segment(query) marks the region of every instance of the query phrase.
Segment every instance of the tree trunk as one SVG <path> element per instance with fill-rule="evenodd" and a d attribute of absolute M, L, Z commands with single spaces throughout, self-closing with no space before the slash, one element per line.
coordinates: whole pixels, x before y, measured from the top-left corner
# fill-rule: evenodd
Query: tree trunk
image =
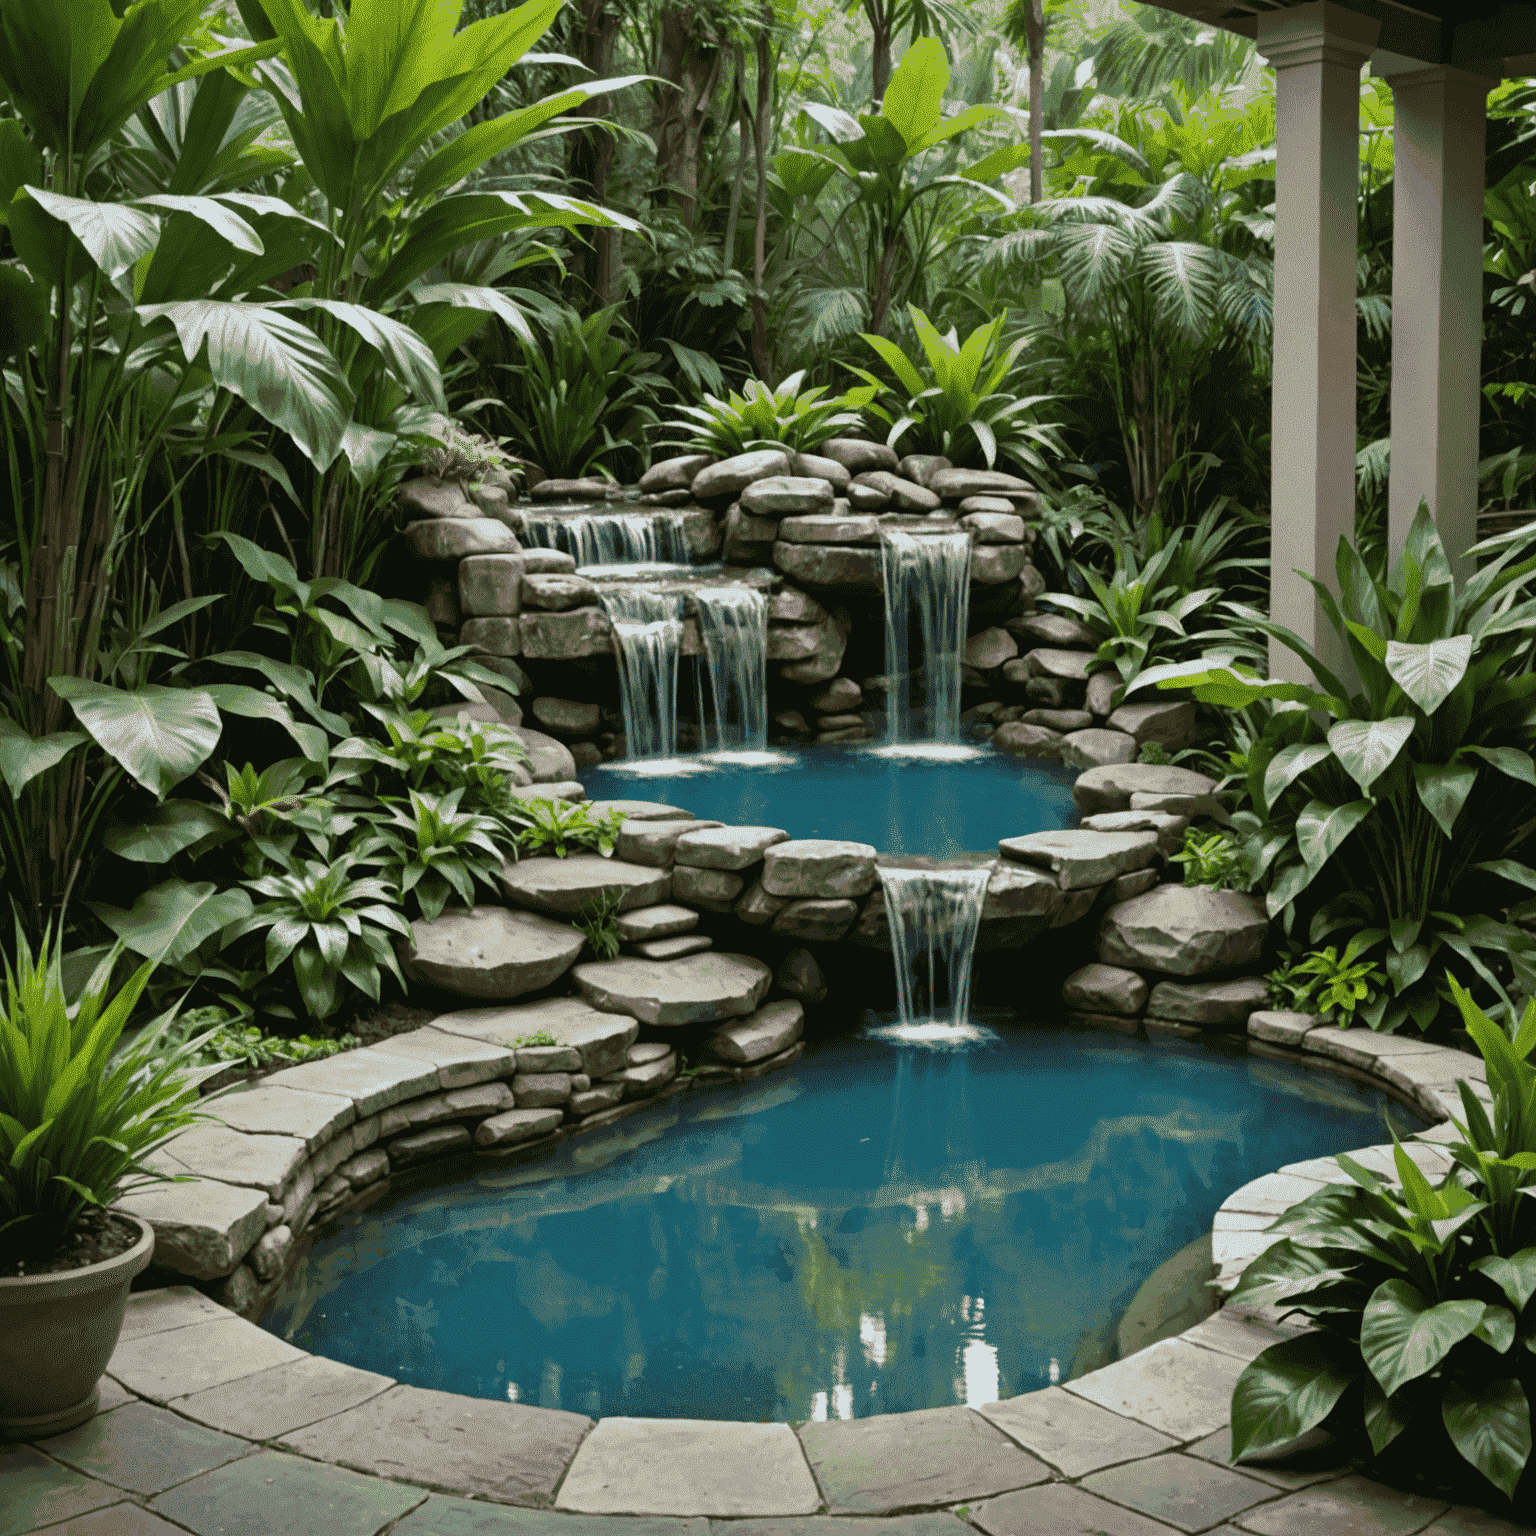
<path fill-rule="evenodd" d="M 882 100 L 892 72 L 893 17 L 884 0 L 864 0 L 864 8 L 871 30 L 872 97 L 877 109 Z"/>
<path fill-rule="evenodd" d="M 608 78 L 612 71 L 614 50 L 621 23 L 620 15 L 609 11 L 606 0 L 583 0 L 575 9 L 571 35 L 572 51 L 600 79 Z M 591 199 L 600 205 L 606 202 L 608 174 L 616 151 L 612 133 L 602 129 L 590 129 L 569 135 L 566 141 L 566 170 L 568 183 L 589 187 Z M 596 307 L 603 307 L 612 300 L 614 239 L 618 231 L 593 228 L 587 236 L 591 244 L 572 241 L 569 266 L 579 285 L 584 286 Z M 588 100 L 568 114 L 574 117 L 605 117 L 612 107 L 612 98 L 606 94 Z"/>
<path fill-rule="evenodd" d="M 746 173 L 749 131 L 748 110 L 745 88 L 745 59 L 743 46 L 738 42 L 734 48 L 734 96 L 737 108 L 738 144 L 737 171 L 731 187 L 725 231 L 722 244 L 722 266 L 727 273 L 735 267 L 735 250 L 743 189 Z"/>
<path fill-rule="evenodd" d="M 692 11 L 665 9 L 658 16 L 657 58 L 652 72 L 668 84 L 657 91 L 650 132 L 657 146 L 657 180 L 663 196 L 671 198 L 685 228 L 692 231 L 695 225 L 701 150 L 710 100 L 718 77 L 721 55 L 716 34 Z"/>
<path fill-rule="evenodd" d="M 1028 0 L 1026 27 L 1030 77 L 1029 104 L 1030 180 L 1030 201 L 1037 202 L 1042 198 L 1042 151 L 1044 74 L 1043 69 L 1046 29 L 1042 0 Z"/>
<path fill-rule="evenodd" d="M 766 258 L 767 194 L 767 143 L 771 125 L 773 75 L 776 65 L 771 46 L 772 4 L 765 5 L 755 43 L 757 78 L 756 112 L 753 131 L 755 179 L 754 200 L 754 230 L 751 349 L 754 371 L 759 379 L 772 386 L 776 381 L 769 340 L 766 295 L 764 287 Z"/>

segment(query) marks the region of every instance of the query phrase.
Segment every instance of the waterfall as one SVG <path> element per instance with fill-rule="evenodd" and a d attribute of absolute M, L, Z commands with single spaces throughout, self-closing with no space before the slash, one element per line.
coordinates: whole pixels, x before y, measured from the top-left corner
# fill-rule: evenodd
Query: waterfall
<path fill-rule="evenodd" d="M 967 1032 L 972 956 L 991 872 L 989 868 L 953 870 L 892 869 L 879 869 L 895 964 L 901 1030 L 935 1032 L 941 1037 L 955 1037 Z"/>
<path fill-rule="evenodd" d="M 701 587 L 694 590 L 699 616 L 703 653 L 698 673 L 698 715 L 702 745 L 707 751 L 764 752 L 767 734 L 767 660 L 768 600 L 763 593 L 744 587 Z"/>
<path fill-rule="evenodd" d="M 578 566 L 621 564 L 687 564 L 690 558 L 681 514 L 673 510 L 632 512 L 602 511 L 557 514 L 533 511 L 526 512 L 527 542 L 532 546 L 559 549 L 573 555 Z"/>
<path fill-rule="evenodd" d="M 627 755 L 631 758 L 672 758 L 677 745 L 677 676 L 683 636 L 682 597 L 636 587 L 619 587 L 601 591 L 599 597 L 614 629 Z"/>
<path fill-rule="evenodd" d="M 921 535 L 883 527 L 881 549 L 886 608 L 887 738 L 890 745 L 900 746 L 923 741 L 958 743 L 962 660 L 966 639 L 972 539 L 967 532 Z M 922 707 L 913 702 L 913 660 L 909 654 L 912 612 L 915 608 L 921 637 Z"/>

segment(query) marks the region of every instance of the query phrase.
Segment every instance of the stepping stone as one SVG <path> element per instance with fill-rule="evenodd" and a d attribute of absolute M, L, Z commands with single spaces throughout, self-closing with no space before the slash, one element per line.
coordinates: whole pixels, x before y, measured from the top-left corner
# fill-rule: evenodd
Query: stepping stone
<path fill-rule="evenodd" d="M 709 828 L 683 834 L 676 842 L 676 860 L 679 865 L 725 871 L 741 871 L 760 861 L 769 847 L 789 840 L 789 833 L 781 829 L 755 826 Z"/>
<path fill-rule="evenodd" d="M 693 933 L 640 942 L 636 946 L 636 952 L 645 959 L 662 961 L 674 959 L 711 949 L 714 941 L 707 935 Z"/>
<path fill-rule="evenodd" d="M 1246 1362 L 1176 1339 L 1157 1342 L 1126 1360 L 1118 1361 L 1064 1385 L 1068 1392 L 1183 1441 L 1201 1438 L 1228 1423 L 1232 1390 Z"/>
<path fill-rule="evenodd" d="M 1131 810 L 1123 812 L 1106 812 L 1082 818 L 1082 829 L 1105 833 L 1153 832 L 1157 837 L 1159 850 L 1168 855 L 1178 852 L 1182 846 L 1184 834 L 1190 824 L 1190 817 L 1156 811 Z"/>
<path fill-rule="evenodd" d="M 717 1057 L 735 1064 L 748 1064 L 778 1054 L 800 1038 L 804 1023 L 804 1008 L 799 1002 L 783 1001 L 768 1004 L 737 1024 L 729 1025 L 713 1034 L 705 1043 L 707 1049 Z"/>
<path fill-rule="evenodd" d="M 1146 1005 L 1149 985 L 1137 972 L 1122 968 L 1092 963 L 1072 973 L 1063 984 L 1063 1000 L 1070 1008 L 1129 1017 L 1139 1014 Z"/>
<path fill-rule="evenodd" d="M 516 1045 L 539 1033 L 547 1033 L 560 1045 L 576 1048 L 580 1052 L 581 1070 L 595 1079 L 624 1066 L 627 1049 L 638 1038 L 637 1022 L 594 1009 L 580 999 L 566 997 L 496 1008 L 465 1010 L 434 1019 L 433 1028 L 505 1045 Z"/>
<path fill-rule="evenodd" d="M 521 907 L 556 916 L 576 917 L 585 903 L 610 892 L 621 896 L 620 911 L 647 906 L 663 901 L 670 892 L 671 876 L 664 871 L 594 854 L 573 854 L 563 859 L 541 857 L 510 861 L 503 867 L 502 884 L 509 899 Z"/>
<path fill-rule="evenodd" d="M 1261 956 L 1269 925 L 1263 901 L 1251 895 L 1178 885 L 1163 885 L 1110 908 L 1102 920 L 1098 937 L 1098 959 L 1104 963 L 1186 976 L 1255 965 Z"/>
<path fill-rule="evenodd" d="M 1210 796 L 1216 790 L 1216 781 L 1196 772 L 1178 767 L 1130 763 L 1089 769 L 1078 778 L 1073 787 L 1074 804 L 1082 814 L 1132 810 L 1131 797 L 1133 793 L 1197 797 Z"/>
<path fill-rule="evenodd" d="M 1268 1001 L 1265 983 L 1257 977 L 1232 981 L 1193 983 L 1160 982 L 1153 988 L 1148 1005 L 1149 1016 L 1212 1028 L 1243 1032 L 1250 1016 Z"/>
<path fill-rule="evenodd" d="M 749 1014 L 760 1004 L 772 978 L 770 968 L 755 958 L 712 951 L 668 962 L 626 958 L 578 965 L 572 973 L 579 991 L 592 1005 L 607 1012 L 627 1014 L 645 1024 L 670 1026 L 713 1022 Z"/>
<path fill-rule="evenodd" d="M 1186 1530 L 1207 1529 L 1275 1495 L 1268 1484 L 1235 1470 L 1174 1452 L 1099 1471 L 1084 1479 L 1081 1488 Z"/>
<path fill-rule="evenodd" d="M 616 920 L 616 927 L 621 939 L 633 942 L 662 938 L 689 932 L 698 925 L 699 913 L 673 903 L 654 906 L 639 908 L 620 914 Z"/>
<path fill-rule="evenodd" d="M 686 1515 L 722 1518 L 812 1516 L 820 1509 L 821 1497 L 793 1431 L 787 1424 L 640 1418 L 604 1417 L 579 1447 L 554 1504 L 558 1510 L 587 1514 Z"/>
<path fill-rule="evenodd" d="M 1114 877 L 1149 865 L 1158 854 L 1157 837 L 1152 832 L 1108 833 L 1080 830 L 1044 831 L 999 841 L 999 852 L 1003 857 L 1051 871 L 1063 891 L 1083 889 L 1103 885 Z"/>
<path fill-rule="evenodd" d="M 203 1100 L 199 1108 L 235 1130 L 297 1137 L 303 1141 L 311 1153 L 352 1124 L 358 1111 L 351 1099 L 336 1095 L 319 1094 L 272 1086 L 265 1083 L 239 1085 Z"/>
<path fill-rule="evenodd" d="M 1118 1461 L 1153 1455 L 1177 1444 L 1171 1437 L 1119 1416 L 1055 1386 L 978 1407 L 977 1411 L 1024 1448 L 1048 1462 L 1066 1477 L 1076 1478 Z M 1010 1532 L 1017 1527 L 982 1517 L 978 1521 L 987 1531 Z M 1042 1489 L 1034 1494 L 1014 1496 L 1032 1502 L 1054 1491 Z M 1047 1528 L 1051 1534 L 1074 1529 L 1066 1524 Z M 1002 1498 L 982 1508 L 1001 1512 Z"/>
<path fill-rule="evenodd" d="M 594 818 L 608 813 L 617 812 L 623 815 L 627 821 L 642 822 L 665 822 L 694 820 L 693 813 L 670 805 L 650 801 L 627 799 L 606 799 L 588 802 L 588 811 Z"/>
<path fill-rule="evenodd" d="M 437 919 L 412 922 L 413 941 L 404 947 L 401 964 L 408 977 L 469 998 L 508 999 L 549 986 L 568 970 L 581 952 L 584 937 L 569 924 L 532 913 L 483 905 L 445 910 Z"/>
<path fill-rule="evenodd" d="M 615 848 L 617 856 L 624 861 L 655 868 L 664 868 L 674 861 L 678 839 L 685 834 L 723 825 L 714 821 L 690 819 L 626 823 L 620 832 Z"/>
<path fill-rule="evenodd" d="M 309 1356 L 233 1383 L 221 1385 L 173 1401 L 177 1412 L 198 1422 L 250 1440 L 269 1440 L 357 1405 L 395 1384 L 388 1378 L 318 1356 Z"/>
<path fill-rule="evenodd" d="M 209 1179 L 194 1179 L 188 1182 L 153 1185 L 120 1197 L 114 1207 L 146 1221 L 155 1229 L 155 1264 L 195 1279 L 213 1279 L 229 1274 L 266 1229 L 266 1193 L 261 1189 L 232 1186 Z"/>
<path fill-rule="evenodd" d="M 876 866 L 877 850 L 871 845 L 850 841 L 826 839 L 794 839 L 775 844 L 765 852 L 762 884 L 769 894 L 783 897 L 841 898 L 866 896 L 877 884 Z"/>

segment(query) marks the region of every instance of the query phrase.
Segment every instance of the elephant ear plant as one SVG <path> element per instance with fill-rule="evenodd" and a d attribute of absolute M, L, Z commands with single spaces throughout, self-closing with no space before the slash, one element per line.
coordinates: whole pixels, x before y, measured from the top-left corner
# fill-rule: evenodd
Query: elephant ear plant
<path fill-rule="evenodd" d="M 1536 1000 L 1529 1004 L 1512 1040 L 1453 979 L 1450 985 L 1467 1030 L 1481 1051 L 1493 1100 L 1491 1118 L 1471 1084 L 1458 1083 L 1466 1119 L 1453 1121 L 1460 1138 L 1443 1149 L 1455 1160 L 1451 1172 L 1433 1184 L 1402 1145 L 1394 1144 L 1397 1184 L 1382 1181 L 1345 1155 L 1335 1159 L 1353 1182 L 1327 1185 L 1285 1212 L 1270 1228 L 1287 1234 L 1249 1266 L 1230 1300 L 1236 1307 L 1280 1306 L 1311 1320 L 1315 1330 L 1269 1347 L 1244 1370 L 1234 1389 L 1231 1430 L 1234 1460 L 1275 1454 L 1322 1424 L 1377 1459 L 1387 1474 L 1452 1469 L 1461 1461 L 1506 1497 L 1528 1499 L 1532 1393 L 1536 1386 L 1536 1238 L 1536 1133 Z"/>
<path fill-rule="evenodd" d="M 1536 676 L 1530 670 L 1536 537 L 1529 530 L 1485 542 L 1475 552 L 1488 562 L 1458 590 L 1432 519 L 1422 504 L 1401 557 L 1386 580 L 1373 578 L 1355 550 L 1341 540 L 1337 565 L 1339 597 L 1314 580 L 1321 605 L 1360 682 L 1354 686 L 1294 633 L 1253 612 L 1247 620 L 1303 658 L 1319 686 L 1265 679 L 1230 659 L 1160 667 L 1143 674 L 1133 686 L 1192 686 L 1200 702 L 1261 712 L 1262 728 L 1245 755 L 1245 786 L 1252 809 L 1233 818 L 1249 840 L 1257 876 L 1268 881 L 1268 912 L 1308 936 L 1309 948 L 1342 929 L 1358 955 L 1381 964 L 1389 982 L 1362 1013 L 1373 1029 L 1392 1031 L 1409 1020 L 1427 1030 L 1448 1002 L 1447 968 L 1484 984 L 1508 1006 L 1507 982 L 1526 995 L 1536 991 L 1536 941 L 1520 925 L 1536 886 L 1529 850 L 1536 823 Z"/>

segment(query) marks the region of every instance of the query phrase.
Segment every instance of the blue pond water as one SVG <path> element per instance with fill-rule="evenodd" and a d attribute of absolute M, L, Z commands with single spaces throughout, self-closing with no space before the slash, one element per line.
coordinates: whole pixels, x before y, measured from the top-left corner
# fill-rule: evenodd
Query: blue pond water
<path fill-rule="evenodd" d="M 1384 1139 L 1388 1120 L 1403 1133 L 1422 1124 L 1390 1099 L 1351 1081 L 1200 1042 L 1156 1041 L 991 1018 L 990 1039 L 970 1050 L 934 1051 L 860 1033 L 809 1046 L 797 1067 L 749 1086 L 695 1091 L 537 1157 L 450 1166 L 398 1181 L 381 1201 L 317 1231 L 263 1324 L 299 1346 L 415 1385 L 590 1413 L 764 1421 L 844 1417 L 993 1400 L 1081 1374 L 1113 1358 L 1117 1321 L 1148 1274 L 1207 1230 L 1221 1199 L 1242 1183 L 1283 1163 Z"/>
<path fill-rule="evenodd" d="M 1026 762 L 989 748 L 954 759 L 892 757 L 870 749 L 825 746 L 800 749 L 776 763 L 709 766 L 697 758 L 686 773 L 651 774 L 642 763 L 582 770 L 581 778 L 591 799 L 626 798 L 660 801 L 727 824 L 778 826 L 798 838 L 841 838 L 872 844 L 884 853 L 918 854 L 938 858 L 995 848 L 999 838 L 1076 824 L 1070 787 L 1077 773 L 1056 763 Z"/>

